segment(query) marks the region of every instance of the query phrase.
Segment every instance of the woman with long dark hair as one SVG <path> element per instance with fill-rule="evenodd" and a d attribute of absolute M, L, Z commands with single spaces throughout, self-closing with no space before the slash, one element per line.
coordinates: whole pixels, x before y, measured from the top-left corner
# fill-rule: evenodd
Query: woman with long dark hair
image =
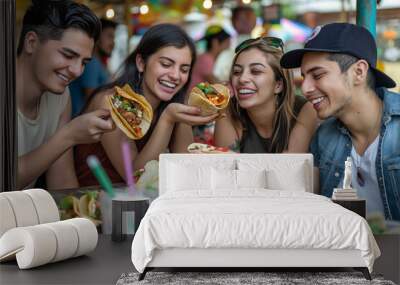
<path fill-rule="evenodd" d="M 291 71 L 280 68 L 280 59 L 283 54 L 283 43 L 279 38 L 265 37 L 246 40 L 236 48 L 230 76 L 230 80 L 234 93 L 227 116 L 217 121 L 215 132 L 215 143 L 219 146 L 226 146 L 243 153 L 256 153 L 307 152 L 311 138 L 316 128 L 316 115 L 311 104 L 306 101 L 302 96 L 295 96 Z"/>
<path fill-rule="evenodd" d="M 129 141 L 132 153 L 134 169 L 142 168 L 149 160 L 158 159 L 159 154 L 169 149 L 170 152 L 186 152 L 187 147 L 193 140 L 191 125 L 204 124 L 215 119 L 216 115 L 205 117 L 200 116 L 200 110 L 196 107 L 183 105 L 196 55 L 194 44 L 185 32 L 176 25 L 168 24 L 161 24 L 152 27 L 144 34 L 136 49 L 129 55 L 115 81 L 95 91 L 83 112 L 89 112 L 93 109 L 101 108 L 107 108 L 106 98 L 114 93 L 114 86 L 123 86 L 128 83 L 135 92 L 143 95 L 153 108 L 154 115 L 150 129 L 142 139 L 134 141 Z M 117 129 L 103 136 L 100 143 L 89 145 L 81 145 L 77 147 L 75 153 L 77 173 L 80 185 L 90 185 L 97 184 L 90 172 L 85 161 L 88 155 L 95 154 L 103 165 L 113 182 L 123 182 L 124 176 L 123 158 L 121 150 L 121 143 L 128 139 L 122 131 Z"/>

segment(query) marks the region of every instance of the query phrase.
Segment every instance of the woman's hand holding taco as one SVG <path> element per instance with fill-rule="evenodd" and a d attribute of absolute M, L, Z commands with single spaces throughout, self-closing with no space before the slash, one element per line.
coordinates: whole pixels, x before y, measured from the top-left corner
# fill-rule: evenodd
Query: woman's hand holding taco
<path fill-rule="evenodd" d="M 177 103 L 170 103 L 166 108 L 162 115 L 169 123 L 173 124 L 178 122 L 183 123 L 190 125 L 203 125 L 213 121 L 218 117 L 218 113 L 212 114 L 213 115 L 202 116 L 200 108 L 192 106 L 188 106 L 183 104 Z"/>
<path fill-rule="evenodd" d="M 200 107 L 202 116 L 206 116 L 218 113 L 220 113 L 228 106 L 230 98 L 230 93 L 229 88 L 221 84 L 210 84 L 206 82 L 203 82 L 196 85 L 191 91 L 189 96 L 188 103 L 191 107 L 192 106 Z"/>
<path fill-rule="evenodd" d="M 153 116 L 152 107 L 144 97 L 136 93 L 127 84 L 122 88 L 116 86 L 114 94 L 107 99 L 111 110 L 111 116 L 117 126 L 131 139 L 139 139 L 144 136 L 150 127 Z"/>

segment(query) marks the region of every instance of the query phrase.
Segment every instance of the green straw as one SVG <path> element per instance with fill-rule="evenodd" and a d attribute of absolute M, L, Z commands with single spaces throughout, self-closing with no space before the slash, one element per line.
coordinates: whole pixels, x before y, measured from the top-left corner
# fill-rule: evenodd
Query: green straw
<path fill-rule="evenodd" d="M 115 195 L 110 179 L 105 171 L 101 165 L 97 157 L 93 155 L 89 155 L 87 159 L 87 163 L 92 172 L 102 187 L 106 192 L 110 198 L 113 198 Z"/>

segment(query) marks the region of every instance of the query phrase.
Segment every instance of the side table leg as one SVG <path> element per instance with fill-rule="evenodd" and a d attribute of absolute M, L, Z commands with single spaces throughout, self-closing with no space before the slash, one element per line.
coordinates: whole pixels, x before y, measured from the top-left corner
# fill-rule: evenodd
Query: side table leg
<path fill-rule="evenodd" d="M 117 201 L 112 201 L 112 241 L 122 241 L 122 204 Z"/>

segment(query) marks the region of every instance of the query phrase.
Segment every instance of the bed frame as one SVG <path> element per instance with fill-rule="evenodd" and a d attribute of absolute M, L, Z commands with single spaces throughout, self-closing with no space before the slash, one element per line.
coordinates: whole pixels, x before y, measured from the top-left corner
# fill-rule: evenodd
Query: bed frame
<path fill-rule="evenodd" d="M 168 249 L 157 249 L 154 253 L 153 259 L 139 276 L 139 280 L 143 280 L 147 272 L 155 269 L 178 268 L 187 269 L 202 268 L 212 272 L 214 269 L 227 268 L 237 271 L 250 271 L 255 268 L 259 269 L 284 268 L 290 270 L 290 268 L 308 268 L 312 269 L 319 268 L 340 268 L 349 267 L 362 272 L 367 281 L 372 279 L 359 250 L 339 250 L 317 249 L 254 249 L 222 248 L 216 249 L 170 248 Z M 162 154 L 160 157 L 159 190 L 161 195 L 166 191 L 163 186 L 166 184 L 168 165 L 169 161 L 195 160 L 199 163 L 204 162 L 211 165 L 214 159 L 222 158 L 235 160 L 239 154 L 198 155 L 188 154 Z M 272 159 L 288 159 L 296 161 L 305 161 L 309 166 L 309 184 L 306 190 L 308 192 L 313 192 L 313 158 L 311 154 L 240 154 L 240 158 Z"/>
<path fill-rule="evenodd" d="M 173 249 L 156 250 L 152 260 L 145 269 L 139 276 L 139 280 L 143 280 L 147 272 L 157 268 L 204 268 L 210 271 L 219 268 L 231 268 L 237 271 L 245 271 L 256 268 L 262 269 L 283 268 L 290 270 L 290 268 L 328 268 L 349 267 L 362 272 L 367 281 L 372 279 L 359 250 L 330 250 L 308 249 L 239 249 L 235 248 L 229 249 L 193 249 L 171 248 Z"/>

